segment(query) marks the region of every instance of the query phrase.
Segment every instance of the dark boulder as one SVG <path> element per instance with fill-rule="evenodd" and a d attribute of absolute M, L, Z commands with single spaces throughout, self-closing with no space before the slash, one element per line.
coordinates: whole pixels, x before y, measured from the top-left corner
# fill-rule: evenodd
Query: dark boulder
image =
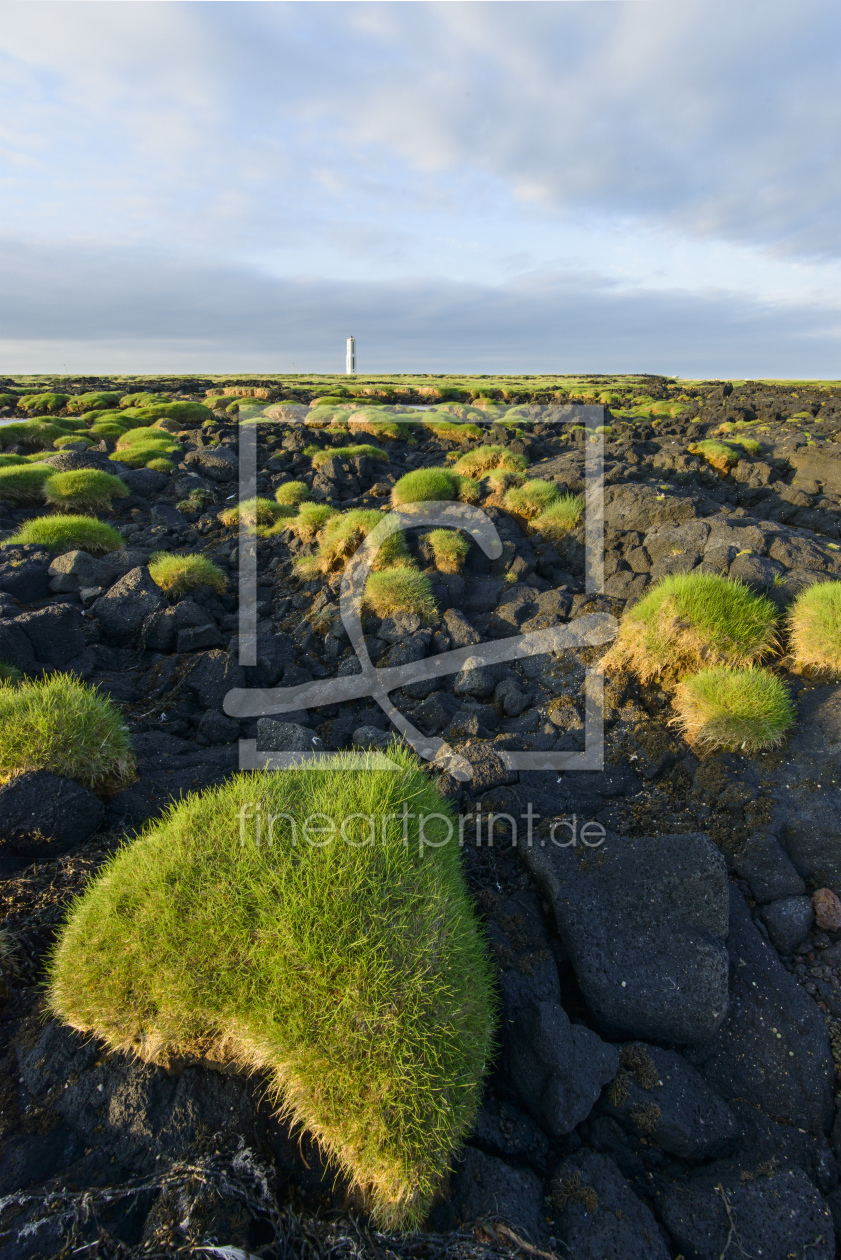
<path fill-rule="evenodd" d="M 166 607 L 166 601 L 145 567 L 136 567 L 118 580 L 106 593 L 94 602 L 92 609 L 106 634 L 118 644 L 127 645 L 139 637 L 145 622 L 154 614 Z"/>
<path fill-rule="evenodd" d="M 784 969 L 775 951 L 761 938 L 740 891 L 731 887 L 729 949 L 730 963 L 730 1009 L 725 1021 L 712 1039 L 687 1051 L 685 1056 L 701 1073 L 708 1085 L 726 1100 L 745 1099 L 777 1120 L 816 1132 L 832 1123 L 834 1068 L 827 1029 L 819 1010 L 792 976 Z"/>
<path fill-rule="evenodd" d="M 16 776 L 0 788 L 0 865 L 12 869 L 33 861 L 55 858 L 83 841 L 101 825 L 105 816 L 105 809 L 101 801 L 87 788 L 71 780 L 43 770 L 38 770 Z"/>
<path fill-rule="evenodd" d="M 781 1167 L 773 1160 L 759 1167 L 720 1163 L 675 1183 L 657 1197 L 662 1220 L 686 1260 L 718 1260 L 730 1250 L 736 1255 L 761 1256 L 763 1260 L 787 1260 L 792 1256 L 808 1256 L 810 1260 L 835 1260 L 835 1235 L 830 1211 L 813 1184 L 799 1168 Z"/>
<path fill-rule="evenodd" d="M 32 603 L 45 598 L 49 595 L 48 560 L 33 557 L 14 562 L 0 563 L 0 591 L 12 596 L 22 604 Z"/>
<path fill-rule="evenodd" d="M 610 1156 L 585 1149 L 565 1159 L 556 1170 L 550 1184 L 550 1199 L 552 1214 L 552 1233 L 564 1245 L 561 1254 L 579 1260 L 668 1260 L 669 1253 L 652 1213 L 636 1196 Z"/>
<path fill-rule="evenodd" d="M 66 667 L 73 659 L 79 657 L 86 647 L 83 616 L 81 610 L 66 604 L 49 606 L 30 612 L 22 613 L 15 622 L 29 638 L 38 661 L 59 669 Z"/>
<path fill-rule="evenodd" d="M 220 650 L 210 650 L 198 656 L 195 664 L 187 677 L 187 684 L 196 694 L 201 704 L 206 708 L 224 711 L 224 700 L 230 690 L 245 687 L 245 675 L 242 668 L 230 654 Z"/>
<path fill-rule="evenodd" d="M 735 1115 L 725 1102 L 710 1090 L 699 1073 L 680 1055 L 673 1051 L 639 1042 L 623 1045 L 620 1055 L 620 1071 L 599 1104 L 599 1110 L 615 1118 L 632 1134 L 650 1141 L 666 1152 L 682 1159 L 699 1160 L 723 1153 L 735 1140 L 738 1130 Z"/>
<path fill-rule="evenodd" d="M 601 1026 L 612 1034 L 681 1043 L 704 1042 L 723 1022 L 727 1009 L 727 881 L 724 860 L 705 835 L 699 833 L 640 838 L 608 836 L 596 851 L 583 845 L 560 847 L 570 839 L 565 831 L 551 841 L 522 850 L 524 858 L 551 898 L 558 926 L 588 1005 Z"/>
<path fill-rule="evenodd" d="M 801 943 L 808 937 L 815 920 L 814 908 L 810 897 L 803 895 L 782 898 L 766 904 L 760 912 L 760 916 L 768 930 L 771 940 L 778 952 L 784 956 L 790 956 Z"/>
<path fill-rule="evenodd" d="M 544 1243 L 547 1231 L 543 1216 L 543 1189 L 541 1181 L 531 1169 L 514 1167 L 493 1156 L 469 1146 L 459 1162 L 453 1180 L 450 1199 L 443 1212 L 433 1213 L 432 1225 L 448 1230 L 488 1219 L 501 1221 L 532 1245 Z"/>
<path fill-rule="evenodd" d="M 17 618 L 3 618 L 0 622 L 0 661 L 11 665 L 27 673 L 41 672 L 37 664 L 32 643 L 19 624 Z"/>

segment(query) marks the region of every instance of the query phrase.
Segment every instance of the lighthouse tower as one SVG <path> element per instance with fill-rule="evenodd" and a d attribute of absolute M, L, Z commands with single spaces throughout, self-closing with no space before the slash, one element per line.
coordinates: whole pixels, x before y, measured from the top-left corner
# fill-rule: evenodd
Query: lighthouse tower
<path fill-rule="evenodd" d="M 352 336 L 348 336 L 346 346 L 346 374 L 356 374 L 356 359 L 355 338 Z"/>

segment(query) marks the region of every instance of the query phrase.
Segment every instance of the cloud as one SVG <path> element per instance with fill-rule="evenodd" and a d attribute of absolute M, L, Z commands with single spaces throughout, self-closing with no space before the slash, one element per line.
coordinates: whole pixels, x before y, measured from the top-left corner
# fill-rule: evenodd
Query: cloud
<path fill-rule="evenodd" d="M 26 242 L 5 241 L 0 249 L 0 265 L 6 277 L 6 299 L 0 319 L 0 350 L 7 371 L 59 371 L 66 361 L 70 372 L 247 371 L 342 371 L 345 336 L 357 336 L 360 372 L 600 372 L 651 371 L 683 376 L 815 377 L 836 375 L 841 336 L 841 308 L 758 303 L 724 292 L 705 294 L 619 290 L 608 277 L 573 273 L 523 276 L 505 285 L 458 284 L 444 278 L 412 278 L 397 282 L 338 282 L 315 278 L 275 278 L 233 265 L 187 263 L 173 255 L 36 248 Z"/>

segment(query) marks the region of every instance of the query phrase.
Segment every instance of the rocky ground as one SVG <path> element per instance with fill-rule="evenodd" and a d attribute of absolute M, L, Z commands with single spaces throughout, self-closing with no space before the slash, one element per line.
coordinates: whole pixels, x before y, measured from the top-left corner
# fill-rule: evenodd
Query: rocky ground
<path fill-rule="evenodd" d="M 492 845 L 465 844 L 464 865 L 500 969 L 500 1048 L 477 1124 L 421 1239 L 383 1238 L 353 1214 L 353 1201 L 306 1139 L 275 1120 L 259 1083 L 190 1063 L 166 1071 L 131 1062 L 44 1019 L 40 991 L 44 960 L 65 907 L 119 842 L 176 797 L 236 772 L 239 738 L 282 747 L 296 732 L 226 717 L 222 703 L 230 687 L 290 685 L 358 669 L 338 615 L 338 578 L 299 581 L 291 560 L 311 548 L 284 535 L 258 542 L 258 666 L 237 664 L 237 595 L 197 591 L 170 610 L 143 566 L 152 550 L 200 551 L 235 575 L 238 537 L 217 516 L 236 491 L 238 431 L 224 413 L 216 426 L 191 431 L 177 472 L 125 471 L 132 495 L 109 520 L 124 533 L 126 549 L 97 560 L 58 561 L 36 548 L 4 548 L 0 562 L 0 657 L 30 671 L 69 668 L 110 695 L 127 716 L 140 763 L 138 781 L 106 800 L 40 772 L 0 789 L 0 870 L 5 924 L 0 995 L 2 1122 L 0 1260 L 57 1255 L 202 1255 L 215 1243 L 262 1255 L 462 1255 L 511 1251 L 598 1258 L 833 1257 L 841 1216 L 841 1122 L 836 1122 L 836 1064 L 841 1070 L 841 931 L 816 926 L 813 892 L 841 888 L 841 690 L 779 667 L 797 700 L 798 722 L 786 746 L 762 756 L 697 758 L 673 731 L 668 694 L 618 674 L 607 679 L 605 770 L 596 773 L 510 772 L 499 752 L 583 748 L 582 681 L 605 649 L 591 648 L 412 684 L 391 699 L 425 733 L 443 735 L 474 767 L 469 784 L 442 775 L 440 789 L 466 814 L 540 815 L 530 847 L 499 826 Z M 499 561 L 472 552 L 462 575 L 433 575 L 441 620 L 427 628 L 411 615 L 364 622 L 371 657 L 384 666 L 605 611 L 617 616 L 663 574 L 697 569 L 736 576 L 785 606 L 805 584 L 841 574 L 841 393 L 748 386 L 700 386 L 677 417 L 656 422 L 607 416 L 605 595 L 584 595 L 583 528 L 552 546 L 488 500 L 504 549 Z M 305 445 L 330 446 L 334 435 L 279 422 L 260 427 L 257 493 L 268 495 L 292 476 L 337 507 L 386 506 L 392 484 L 409 469 L 444 464 L 449 442 L 382 442 L 388 460 L 330 460 L 314 475 Z M 383 744 L 388 721 L 369 700 L 287 715 L 301 737 L 330 749 Z M 529 474 L 583 490 L 583 433 L 565 441 L 538 408 L 531 424 L 503 439 L 530 459 Z M 745 420 L 763 448 L 721 477 L 686 449 L 725 422 Z M 53 456 L 57 467 L 115 467 L 104 450 Z M 0 507 L 3 536 L 37 512 Z M 599 823 L 608 837 L 598 848 L 580 842 L 582 823 Z M 206 510 L 186 513 L 174 506 L 201 488 Z"/>

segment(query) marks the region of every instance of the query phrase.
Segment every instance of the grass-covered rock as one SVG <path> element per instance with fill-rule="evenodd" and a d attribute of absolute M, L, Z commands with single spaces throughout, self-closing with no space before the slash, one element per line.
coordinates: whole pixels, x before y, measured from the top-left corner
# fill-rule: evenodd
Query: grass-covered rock
<path fill-rule="evenodd" d="M 158 552 L 151 556 L 148 564 L 149 574 L 157 586 L 171 598 L 177 598 L 204 585 L 210 586 L 218 595 L 224 593 L 227 583 L 226 575 L 219 567 L 207 558 L 198 554 L 183 556 L 165 552 Z"/>
<path fill-rule="evenodd" d="M 44 420 L 30 420 L 19 423 L 15 422 L 0 426 L 0 443 L 5 448 L 13 446 L 21 446 L 34 450 L 47 450 L 51 448 L 55 439 L 66 435 L 68 430 L 58 425 Z"/>
<path fill-rule="evenodd" d="M 55 414 L 63 409 L 69 401 L 71 396 L 66 394 L 54 392 L 41 392 L 43 393 L 25 395 L 18 400 L 18 407 L 32 415 Z"/>
<path fill-rule="evenodd" d="M 602 662 L 606 669 L 625 669 L 646 682 L 656 678 L 668 682 L 713 665 L 748 666 L 760 660 L 777 646 L 776 610 L 771 601 L 739 583 L 715 575 L 690 573 L 665 576 L 639 602 L 624 613 L 616 640 Z"/>
<path fill-rule="evenodd" d="M 239 775 L 222 787 L 181 801 L 112 859 L 71 911 L 51 959 L 48 1003 L 58 1017 L 111 1046 L 157 1062 L 192 1054 L 265 1074 L 277 1105 L 307 1129 L 363 1193 L 381 1224 L 408 1229 L 421 1223 L 459 1145 L 471 1129 L 492 1047 L 493 1003 L 488 957 L 461 872 L 450 809 L 405 751 L 391 750 L 399 772 L 337 769 Z M 425 815 L 425 834 L 438 848 L 420 844 L 418 815 Z"/>
<path fill-rule="evenodd" d="M 460 456 L 453 466 L 453 470 L 458 474 L 480 479 L 493 470 L 501 470 L 517 473 L 523 473 L 529 464 L 525 454 L 510 451 L 504 446 L 497 444 L 484 444 L 473 449 Z"/>
<path fill-rule="evenodd" d="M 261 496 L 242 502 L 220 513 L 219 518 L 226 527 L 242 525 L 249 531 L 254 531 L 262 527 L 270 527 L 279 521 L 295 517 L 295 508 Z"/>
<path fill-rule="evenodd" d="M 131 779 L 135 771 L 135 760 L 128 733 L 120 714 L 107 697 L 73 676 L 55 673 L 42 680 L 18 682 L 0 681 L 0 782 L 6 782 L 15 775 L 37 770 L 45 770 L 76 781 L 92 789 L 117 788 Z"/>
<path fill-rule="evenodd" d="M 726 443 L 712 439 L 707 439 L 690 445 L 688 449 L 691 454 L 697 455 L 722 476 L 726 476 L 729 471 L 740 459 L 741 453 Z"/>
<path fill-rule="evenodd" d="M 276 488 L 275 499 L 279 505 L 297 507 L 309 498 L 310 492 L 309 488 L 305 482 L 294 480 L 283 483 Z"/>
<path fill-rule="evenodd" d="M 554 483 L 539 479 L 531 479 L 521 486 L 514 486 L 505 493 L 504 506 L 511 513 L 530 520 L 544 513 L 559 497 L 559 491 Z"/>
<path fill-rule="evenodd" d="M 305 542 L 312 542 L 330 518 L 336 514 L 335 509 L 326 504 L 311 502 L 306 502 L 301 504 L 294 519 L 279 524 L 277 528 L 288 528 L 298 538 Z"/>
<path fill-rule="evenodd" d="M 448 501 L 459 500 L 467 502 L 476 502 L 480 496 L 479 488 L 474 480 L 446 468 L 433 467 L 415 470 L 406 474 L 397 481 L 392 490 L 391 501 L 394 507 L 399 507 L 413 503 L 429 501 Z"/>
<path fill-rule="evenodd" d="M 331 513 L 320 528 L 320 541 L 317 555 L 313 557 L 302 557 L 294 562 L 301 573 L 314 572 L 327 573 L 343 569 L 347 561 L 356 551 L 361 543 L 383 518 L 385 514 L 377 510 L 353 509 L 344 513 Z M 377 552 L 373 567 L 378 570 L 411 563 L 403 535 L 399 531 L 389 535 Z M 299 519 L 308 505 L 301 505 L 298 515 Z"/>
<path fill-rule="evenodd" d="M 114 499 L 128 497 L 130 490 L 119 477 L 96 469 L 78 469 L 54 474 L 44 483 L 44 498 L 49 505 L 64 513 L 84 513 L 109 509 Z"/>
<path fill-rule="evenodd" d="M 314 469 L 318 469 L 329 460 L 335 457 L 346 460 L 364 456 L 383 461 L 388 461 L 388 456 L 381 448 L 368 444 L 359 444 L 344 447 L 319 449 L 311 455 L 311 462 Z"/>
<path fill-rule="evenodd" d="M 552 500 L 544 510 L 531 520 L 530 524 L 532 529 L 551 541 L 559 540 L 576 527 L 584 511 L 585 504 L 582 496 L 565 494 Z"/>
<path fill-rule="evenodd" d="M 836 676 L 841 675 L 841 582 L 833 581 L 811 585 L 797 597 L 788 614 L 788 627 L 791 650 L 798 667 Z"/>
<path fill-rule="evenodd" d="M 61 554 L 74 550 L 82 550 L 95 556 L 122 549 L 125 545 L 123 537 L 116 529 L 94 518 L 85 515 L 40 516 L 25 523 L 11 536 L 4 540 L 3 546 L 33 544 L 41 546 L 55 554 Z"/>
<path fill-rule="evenodd" d="M 441 572 L 448 573 L 458 573 L 464 565 L 470 548 L 470 541 L 465 535 L 455 530 L 443 529 L 435 529 L 425 536 L 432 551 L 436 568 Z"/>
<path fill-rule="evenodd" d="M 701 752 L 725 751 L 752 754 L 779 744 L 795 719 L 795 710 L 786 687 L 772 672 L 756 667 L 734 669 L 718 666 L 703 670 L 683 680 L 676 689 L 673 701 L 677 716 L 674 721 L 689 742 Z"/>
<path fill-rule="evenodd" d="M 0 467 L 0 499 L 21 506 L 31 505 L 44 502 L 44 486 L 54 473 L 54 469 L 47 465 L 33 464 L 23 464 L 23 465 Z"/>
<path fill-rule="evenodd" d="M 115 408 L 119 405 L 119 393 L 99 391 L 90 391 L 69 399 L 65 407 L 70 414 L 79 415 Z"/>
<path fill-rule="evenodd" d="M 427 623 L 437 617 L 438 609 L 429 578 L 418 570 L 408 566 L 399 566 L 371 573 L 367 580 L 363 597 L 363 606 L 382 618 L 399 612 L 416 613 Z"/>
<path fill-rule="evenodd" d="M 117 448 L 111 457 L 133 468 L 149 466 L 152 460 L 163 459 L 168 460 L 168 467 L 163 471 L 169 471 L 173 467 L 170 457 L 181 452 L 182 448 L 176 440 L 165 430 L 146 425 L 141 426 L 120 434 L 117 443 Z"/>

